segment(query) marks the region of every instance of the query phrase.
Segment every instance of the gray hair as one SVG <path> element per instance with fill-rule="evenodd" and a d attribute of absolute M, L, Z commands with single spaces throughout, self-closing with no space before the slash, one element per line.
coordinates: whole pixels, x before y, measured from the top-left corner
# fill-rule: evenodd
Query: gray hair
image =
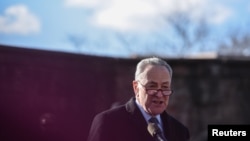
<path fill-rule="evenodd" d="M 164 60 L 157 57 L 149 57 L 151 58 L 146 58 L 142 60 L 137 64 L 136 69 L 135 76 L 135 80 L 138 80 L 140 75 L 144 70 L 147 65 L 163 66 L 165 66 L 168 70 L 170 74 L 171 78 L 172 77 L 172 73 L 173 73 L 171 66 L 165 61 Z"/>

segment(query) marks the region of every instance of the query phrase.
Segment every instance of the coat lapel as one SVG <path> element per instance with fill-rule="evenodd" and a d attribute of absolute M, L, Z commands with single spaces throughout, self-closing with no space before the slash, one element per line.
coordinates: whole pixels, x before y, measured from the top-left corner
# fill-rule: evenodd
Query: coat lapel
<path fill-rule="evenodd" d="M 131 120 L 140 127 L 147 126 L 147 123 L 144 118 L 141 112 L 135 102 L 135 98 L 131 98 L 126 104 L 126 109 L 127 111 L 130 115 Z"/>
<path fill-rule="evenodd" d="M 145 134 L 150 136 L 150 135 L 147 130 L 147 123 L 138 107 L 135 102 L 135 98 L 131 98 L 126 104 L 126 109 L 129 114 L 129 117 L 130 119 L 138 130 L 137 131 L 141 133 L 141 134 L 145 136 Z"/>
<path fill-rule="evenodd" d="M 170 120 L 169 117 L 168 113 L 165 111 L 161 114 L 161 118 L 164 130 L 163 128 L 164 132 L 164 134 L 166 138 L 166 139 L 170 140 L 170 136 L 171 126 L 169 123 L 170 123 L 169 120 Z"/>

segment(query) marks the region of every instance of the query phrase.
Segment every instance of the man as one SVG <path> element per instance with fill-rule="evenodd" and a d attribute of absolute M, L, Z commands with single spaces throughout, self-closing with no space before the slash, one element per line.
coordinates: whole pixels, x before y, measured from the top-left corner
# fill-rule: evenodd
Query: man
<path fill-rule="evenodd" d="M 151 117 L 155 117 L 158 122 L 154 123 L 158 128 L 163 139 L 169 141 L 185 141 L 189 140 L 189 132 L 187 128 L 181 123 L 167 113 L 166 109 L 168 105 L 170 96 L 173 92 L 171 88 L 172 73 L 172 69 L 165 61 L 161 59 L 156 57 L 142 59 L 137 65 L 135 76 L 135 80 L 133 82 L 133 88 L 135 96 L 129 100 L 126 104 L 103 112 L 97 115 L 94 119 L 89 134 L 88 141 L 149 141 L 160 140 L 153 135 L 148 130 L 148 126 L 150 122 Z"/>

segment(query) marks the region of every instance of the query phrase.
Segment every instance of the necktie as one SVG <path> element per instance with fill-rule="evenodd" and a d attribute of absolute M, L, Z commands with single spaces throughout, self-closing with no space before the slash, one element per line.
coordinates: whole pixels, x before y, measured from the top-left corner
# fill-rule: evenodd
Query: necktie
<path fill-rule="evenodd" d="M 150 123 L 154 123 L 158 125 L 159 123 L 158 119 L 154 117 L 151 117 L 149 120 Z"/>
<path fill-rule="evenodd" d="M 149 124 L 153 124 L 152 123 L 156 126 L 158 127 L 155 128 L 155 132 L 153 128 L 151 131 L 148 132 L 152 132 L 150 134 L 152 133 L 156 140 L 157 141 L 167 141 L 163 133 L 162 132 L 161 128 L 159 126 L 159 120 L 158 122 L 157 118 L 153 117 L 149 119 Z M 157 135 L 155 138 L 156 133 Z"/>

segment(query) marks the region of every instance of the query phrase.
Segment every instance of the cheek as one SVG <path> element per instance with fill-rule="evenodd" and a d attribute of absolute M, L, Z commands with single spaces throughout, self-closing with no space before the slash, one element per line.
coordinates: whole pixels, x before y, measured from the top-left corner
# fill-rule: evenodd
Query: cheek
<path fill-rule="evenodd" d="M 142 92 L 140 94 L 139 92 L 137 96 L 141 104 L 141 105 L 148 106 L 149 102 L 150 103 L 148 99 L 147 95 Z"/>
<path fill-rule="evenodd" d="M 166 108 L 167 107 L 169 102 L 169 98 L 166 98 L 165 101 Z"/>
<path fill-rule="evenodd" d="M 170 98 L 166 98 L 165 100 L 168 105 L 169 99 Z"/>
<path fill-rule="evenodd" d="M 142 104 L 144 104 L 146 100 L 146 97 L 141 93 L 140 92 L 139 96 L 138 96 Z"/>
<path fill-rule="evenodd" d="M 147 108 L 151 107 L 152 103 L 152 101 L 150 97 L 146 97 L 145 95 L 144 100 L 145 105 Z"/>

